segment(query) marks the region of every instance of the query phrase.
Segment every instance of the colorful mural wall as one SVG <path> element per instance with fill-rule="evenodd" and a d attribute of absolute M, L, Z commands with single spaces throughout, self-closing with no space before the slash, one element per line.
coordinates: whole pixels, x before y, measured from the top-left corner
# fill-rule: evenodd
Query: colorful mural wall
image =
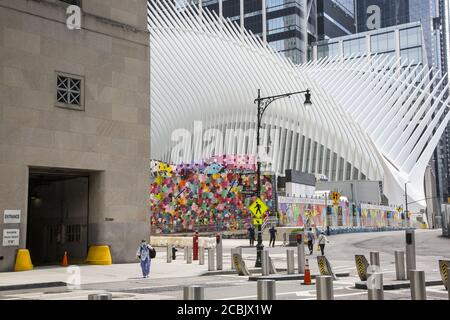
<path fill-rule="evenodd" d="M 194 164 L 172 166 L 154 161 L 151 163 L 153 176 L 150 187 L 150 199 L 151 223 L 155 233 L 176 233 L 194 231 L 223 231 L 246 230 L 253 221 L 248 207 L 257 198 L 250 192 L 256 189 L 256 177 L 254 170 L 253 158 L 240 159 L 239 163 L 233 162 L 231 157 L 222 156 L 214 159 L 210 159 L 210 163 Z M 262 193 L 261 197 L 270 208 L 272 207 L 272 187 L 271 176 L 263 176 L 261 186 Z"/>
<path fill-rule="evenodd" d="M 337 227 L 341 226 L 346 227 L 375 227 L 373 228 L 402 226 L 401 214 L 393 207 L 362 204 L 358 206 L 354 206 L 345 201 L 342 201 L 336 205 L 330 200 L 325 204 L 325 199 L 292 198 L 278 197 L 278 204 L 280 224 L 284 226 L 313 227 Z"/>

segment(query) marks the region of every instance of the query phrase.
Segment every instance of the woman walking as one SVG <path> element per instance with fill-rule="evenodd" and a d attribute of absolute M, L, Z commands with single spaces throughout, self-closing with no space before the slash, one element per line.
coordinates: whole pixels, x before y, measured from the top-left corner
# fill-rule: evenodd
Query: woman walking
<path fill-rule="evenodd" d="M 321 232 L 321 233 L 318 238 L 318 242 L 321 252 L 322 256 L 324 256 L 324 251 L 326 243 L 329 243 L 329 241 L 326 236 L 324 232 Z"/>

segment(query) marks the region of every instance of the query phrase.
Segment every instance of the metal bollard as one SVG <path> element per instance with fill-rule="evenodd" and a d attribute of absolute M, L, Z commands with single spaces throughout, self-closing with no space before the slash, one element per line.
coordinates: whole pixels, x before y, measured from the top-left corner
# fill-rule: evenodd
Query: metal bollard
<path fill-rule="evenodd" d="M 288 250 L 287 251 L 287 273 L 290 275 L 295 273 L 294 255 L 294 250 L 290 249 Z"/>
<path fill-rule="evenodd" d="M 208 251 L 208 271 L 215 271 L 215 249 L 213 248 L 209 248 Z"/>
<path fill-rule="evenodd" d="M 263 250 L 261 253 L 261 258 L 262 272 L 262 276 L 266 276 L 270 275 L 270 266 L 269 257 L 269 253 L 267 250 Z"/>
<path fill-rule="evenodd" d="M 172 261 L 172 245 L 167 245 L 167 263 L 171 263 Z"/>
<path fill-rule="evenodd" d="M 305 264 L 305 247 L 303 241 L 302 243 L 297 245 L 298 263 L 298 273 L 300 274 L 304 274 Z"/>
<path fill-rule="evenodd" d="M 384 291 L 383 278 L 383 274 L 381 273 L 374 273 L 370 274 L 367 282 L 368 294 L 368 300 L 384 300 Z"/>
<path fill-rule="evenodd" d="M 425 273 L 424 271 L 411 270 L 410 272 L 411 294 L 412 300 L 427 300 L 426 290 Z"/>
<path fill-rule="evenodd" d="M 333 278 L 330 276 L 320 276 L 316 277 L 316 292 L 317 300 L 334 300 L 333 282 Z"/>
<path fill-rule="evenodd" d="M 183 292 L 184 300 L 204 300 L 204 288 L 200 286 L 188 286 L 183 288 Z"/>
<path fill-rule="evenodd" d="M 112 294 L 110 293 L 103 293 L 101 294 L 89 294 L 88 296 L 88 300 L 112 300 Z"/>
<path fill-rule="evenodd" d="M 219 234 L 217 234 L 216 237 L 216 253 L 217 255 L 216 259 L 217 265 L 217 270 L 223 270 L 223 253 L 222 236 Z"/>
<path fill-rule="evenodd" d="M 187 246 L 186 248 L 187 252 L 187 259 L 186 257 L 187 264 L 192 264 L 192 252 L 193 254 L 192 248 L 191 246 Z"/>
<path fill-rule="evenodd" d="M 396 275 L 396 279 L 399 280 L 406 280 L 405 263 L 405 256 L 403 251 L 395 251 L 395 257 Z"/>
<path fill-rule="evenodd" d="M 184 247 L 184 260 L 187 260 L 187 255 L 188 255 L 187 251 L 187 247 Z"/>
<path fill-rule="evenodd" d="M 407 279 L 411 280 L 410 279 L 410 271 L 416 269 L 416 262 L 415 241 L 415 231 L 413 230 L 407 230 L 406 233 L 406 273 Z"/>
<path fill-rule="evenodd" d="M 258 280 L 257 285 L 257 300 L 276 300 L 276 281 L 272 280 Z"/>
<path fill-rule="evenodd" d="M 204 247 L 200 247 L 199 250 L 199 265 L 204 265 L 205 263 L 205 249 Z"/>
<path fill-rule="evenodd" d="M 373 266 L 379 266 L 380 268 L 380 256 L 379 252 L 370 252 L 370 264 Z"/>

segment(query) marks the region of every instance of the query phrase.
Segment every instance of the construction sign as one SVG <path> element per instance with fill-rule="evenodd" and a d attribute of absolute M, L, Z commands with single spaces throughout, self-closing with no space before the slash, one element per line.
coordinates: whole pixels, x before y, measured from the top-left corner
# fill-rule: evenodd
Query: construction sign
<path fill-rule="evenodd" d="M 448 285 L 448 276 L 449 278 L 448 270 L 450 267 L 450 261 L 448 260 L 439 260 L 439 267 L 442 279 L 443 282 L 446 289 L 449 290 Z"/>
<path fill-rule="evenodd" d="M 363 255 L 355 255 L 355 261 L 359 277 L 360 277 L 361 281 L 367 281 L 368 277 L 367 274 L 367 270 L 369 266 L 369 264 L 365 256 Z"/>
<path fill-rule="evenodd" d="M 253 215 L 255 219 L 262 219 L 263 215 L 269 210 L 268 206 L 259 198 L 257 198 L 249 207 L 249 208 Z"/>
<path fill-rule="evenodd" d="M 333 192 L 331 195 L 331 199 L 333 200 L 334 204 L 334 205 L 338 205 L 340 201 L 341 194 L 337 192 Z"/>

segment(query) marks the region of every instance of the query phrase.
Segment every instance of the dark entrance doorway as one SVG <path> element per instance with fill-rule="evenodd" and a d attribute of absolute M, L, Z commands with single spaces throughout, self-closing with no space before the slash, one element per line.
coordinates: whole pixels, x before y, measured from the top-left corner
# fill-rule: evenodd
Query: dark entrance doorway
<path fill-rule="evenodd" d="M 60 264 L 66 250 L 68 254 L 70 264 L 81 263 L 86 258 L 88 243 L 89 186 L 89 173 L 56 169 L 30 169 L 29 180 L 27 235 L 27 247 L 30 251 L 33 263 L 37 265 Z"/>

